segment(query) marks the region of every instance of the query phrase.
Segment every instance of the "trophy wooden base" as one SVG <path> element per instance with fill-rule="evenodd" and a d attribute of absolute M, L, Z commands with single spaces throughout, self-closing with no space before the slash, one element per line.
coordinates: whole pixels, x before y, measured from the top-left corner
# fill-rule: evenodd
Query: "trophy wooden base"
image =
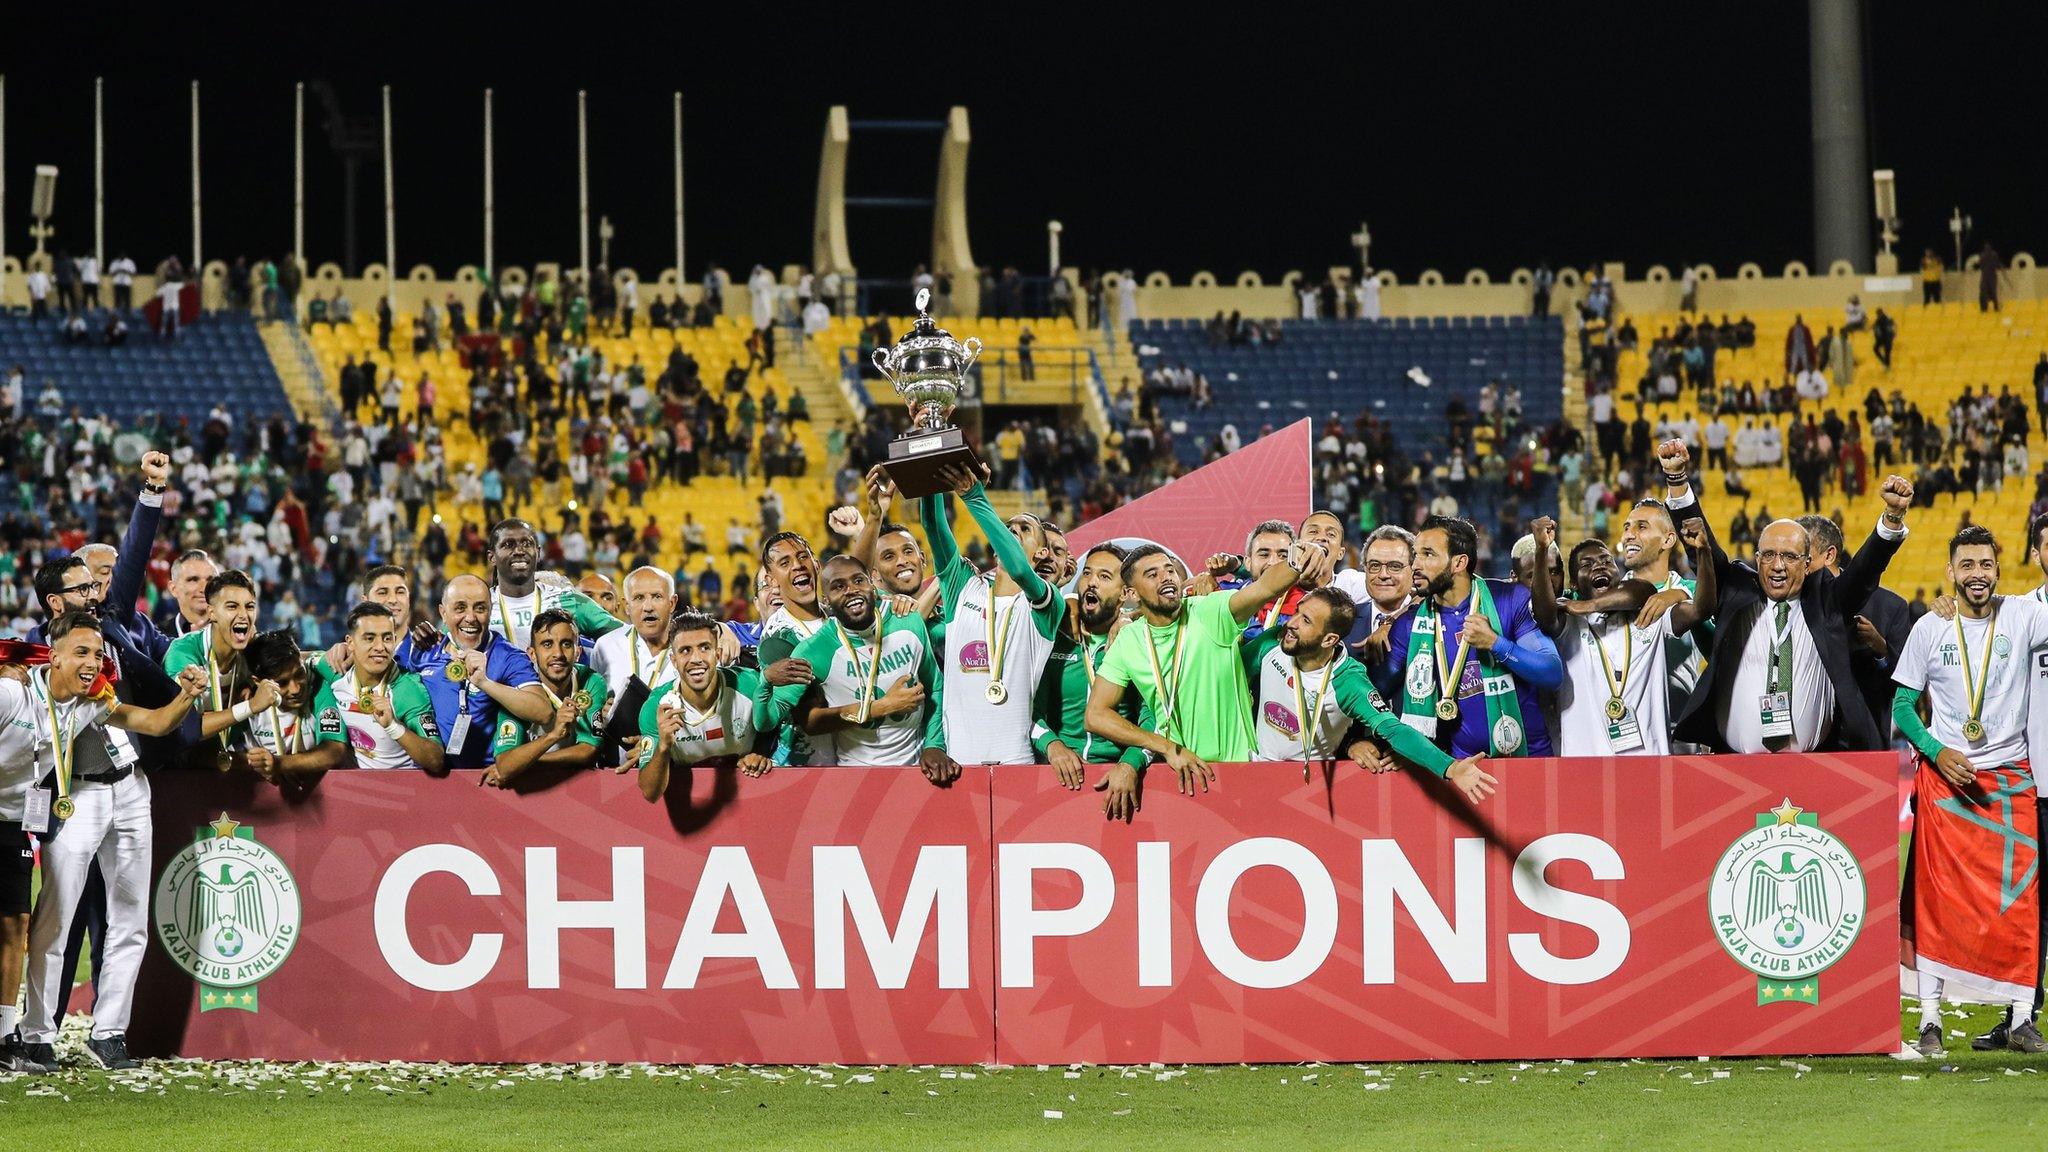
<path fill-rule="evenodd" d="M 894 439 L 888 444 L 888 461 L 883 467 L 903 497 L 916 499 L 950 490 L 950 486 L 940 479 L 939 472 L 950 465 L 963 465 L 979 476 L 982 464 L 958 427 L 948 426 L 933 430 L 917 430 Z"/>

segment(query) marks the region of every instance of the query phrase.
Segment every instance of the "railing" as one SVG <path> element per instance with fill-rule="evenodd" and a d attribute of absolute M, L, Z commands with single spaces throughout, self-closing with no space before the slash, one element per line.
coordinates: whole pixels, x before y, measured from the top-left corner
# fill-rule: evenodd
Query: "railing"
<path fill-rule="evenodd" d="M 1033 348 L 1031 378 L 1026 380 L 1021 354 L 1016 347 L 986 348 L 970 372 L 958 402 L 963 406 L 1006 404 L 1044 404 L 1046 390 L 1064 386 L 1068 395 L 1062 403 L 1080 406 L 1084 401 L 1084 389 L 1092 389 L 1107 404 L 1107 392 L 1095 351 L 1084 347 Z M 868 382 L 885 382 L 870 362 L 863 360 L 858 348 L 841 348 L 840 378 L 850 391 L 865 398 Z"/>

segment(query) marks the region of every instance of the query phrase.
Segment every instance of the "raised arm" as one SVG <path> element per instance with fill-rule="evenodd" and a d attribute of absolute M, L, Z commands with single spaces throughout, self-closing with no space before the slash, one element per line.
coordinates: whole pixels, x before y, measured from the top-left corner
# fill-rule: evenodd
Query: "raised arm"
<path fill-rule="evenodd" d="M 1681 536 L 1694 562 L 1695 586 L 1691 599 L 1672 608 L 1670 623 L 1673 634 L 1681 636 L 1713 618 L 1718 609 L 1718 577 L 1717 566 L 1707 553 L 1712 544 L 1711 526 L 1703 519 L 1687 521 L 1681 529 Z"/>
<path fill-rule="evenodd" d="M 144 487 L 138 497 L 118 552 L 116 564 L 103 597 L 103 614 L 126 627 L 133 628 L 138 600 L 161 519 L 161 508 L 170 468 L 169 458 L 164 453 L 152 451 L 143 455 L 140 465 Z"/>
<path fill-rule="evenodd" d="M 1046 604 L 1051 591 L 1050 587 L 1034 570 L 1031 559 L 992 506 L 981 482 L 974 479 L 963 493 L 963 503 L 988 540 L 999 565 L 1022 589 L 1029 603 L 1035 606 Z"/>
<path fill-rule="evenodd" d="M 1533 618 L 1543 633 L 1552 637 L 1558 636 L 1563 624 L 1563 614 L 1556 603 L 1559 590 L 1552 588 L 1548 555 L 1555 545 L 1557 526 L 1553 517 L 1538 517 L 1532 524 L 1531 532 L 1535 542 L 1534 560 L 1531 575 L 1531 606 Z"/>
<path fill-rule="evenodd" d="M 1906 535 L 1905 514 L 1911 503 L 1913 492 L 1912 484 L 1901 476 L 1892 475 L 1886 477 L 1879 489 L 1885 508 L 1875 528 L 1828 589 L 1829 596 L 1845 618 L 1860 612 L 1877 587 L 1892 557 L 1896 554 Z"/>
<path fill-rule="evenodd" d="M 1313 558 L 1322 550 L 1320 545 L 1297 542 L 1289 547 L 1286 557 L 1266 568 L 1259 578 L 1232 592 L 1229 601 L 1230 611 L 1237 624 L 1243 625 L 1264 605 L 1281 596 L 1300 579 L 1302 572 L 1318 560 Z"/>

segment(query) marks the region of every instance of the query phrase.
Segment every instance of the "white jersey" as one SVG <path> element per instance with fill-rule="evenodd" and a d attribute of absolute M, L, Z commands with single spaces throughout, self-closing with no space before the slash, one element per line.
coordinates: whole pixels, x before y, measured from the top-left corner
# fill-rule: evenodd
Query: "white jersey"
<path fill-rule="evenodd" d="M 660 708 L 681 709 L 684 725 L 670 748 L 671 763 L 676 766 L 688 766 L 712 759 L 745 755 L 753 750 L 758 735 L 754 720 L 754 700 L 739 691 L 733 673 L 721 671 L 718 696 L 710 708 L 701 712 L 682 698 L 679 681 L 671 678 L 658 695 Z"/>
<path fill-rule="evenodd" d="M 901 618 L 889 616 L 883 627 L 880 667 L 870 672 L 873 652 L 860 638 L 853 639 L 854 649 L 850 653 L 837 626 L 827 627 L 834 647 L 827 671 L 817 686 L 827 707 L 839 707 L 860 703 L 871 679 L 876 700 L 905 675 L 921 681 L 920 670 L 929 658 L 924 630 Z M 866 727 L 846 728 L 834 733 L 836 758 L 829 762 L 847 766 L 899 767 L 917 765 L 925 741 L 927 705 L 872 722 Z"/>
<path fill-rule="evenodd" d="M 328 688 L 345 724 L 358 768 L 368 770 L 408 770 L 420 767 L 399 741 L 389 736 L 366 706 L 358 711 L 358 685 L 354 675 L 341 675 L 329 684 Z M 425 689 L 414 674 L 404 674 L 388 682 L 382 691 L 392 693 L 394 722 L 405 726 L 410 700 L 426 701 Z M 439 743 L 440 737 L 433 725 L 431 705 L 426 708 L 425 726 L 434 733 L 430 738 Z"/>
<path fill-rule="evenodd" d="M 1055 641 L 1040 632 L 1032 606 L 1021 592 L 992 599 L 993 575 L 982 574 L 966 582 L 945 630 L 944 695 L 945 728 L 948 753 L 960 764 L 1028 765 L 1036 762 L 1031 736 L 1037 692 Z M 993 680 L 988 614 L 992 600 L 996 630 L 1003 639 L 1002 662 L 1003 703 L 992 703 L 987 695 Z M 1049 588 L 1049 596 L 1058 597 L 1058 590 Z"/>
<path fill-rule="evenodd" d="M 671 654 L 665 649 L 655 650 L 631 625 L 615 629 L 596 640 L 589 658 L 590 667 L 612 688 L 611 702 L 607 705 L 605 715 L 608 724 L 611 711 L 635 678 L 654 694 L 653 690 L 676 679 L 676 672 Z"/>
<path fill-rule="evenodd" d="M 1340 705 L 1332 678 L 1350 661 L 1341 652 L 1321 669 L 1301 674 L 1294 660 L 1273 643 L 1260 662 L 1255 707 L 1256 760 L 1265 761 L 1296 761 L 1304 759 L 1304 736 L 1310 736 L 1306 757 L 1321 760 L 1342 757 L 1352 722 Z M 1305 732 L 1300 718 L 1304 711 L 1314 717 L 1312 730 Z"/>
<path fill-rule="evenodd" d="M 1559 756 L 1670 755 L 1667 641 L 1671 636 L 1669 612 L 1648 628 L 1634 627 L 1632 614 L 1610 613 L 1583 618 L 1568 616 L 1556 644 L 1564 669 L 1564 679 L 1556 694 L 1559 721 L 1555 732 Z M 1628 712 L 1618 720 L 1607 715 L 1616 680 L 1626 676 L 1619 695 Z M 1630 737 L 1631 725 L 1640 741 Z"/>
<path fill-rule="evenodd" d="M 57 739 L 73 740 L 93 725 L 103 723 L 112 706 L 83 696 L 52 706 L 48 693 L 48 671 L 41 669 L 30 671 L 28 684 L 0 678 L 0 820 L 18 822 L 23 819 L 25 802 L 36 782 L 56 771 Z"/>
<path fill-rule="evenodd" d="M 1332 574 L 1329 582 L 1331 586 L 1342 592 L 1353 601 L 1354 605 L 1362 607 L 1370 603 L 1370 598 L 1364 573 L 1360 569 L 1348 568 Z"/>
<path fill-rule="evenodd" d="M 491 609 L 488 627 L 502 636 L 523 652 L 529 647 L 532 622 L 540 612 L 557 607 L 576 589 L 537 582 L 534 591 L 520 597 L 506 596 L 494 587 L 491 593 Z"/>
<path fill-rule="evenodd" d="M 1895 668 L 1894 680 L 1904 687 L 1924 691 L 1931 720 L 1929 730 L 1939 743 L 1960 753 L 1982 769 L 2006 765 L 2027 757 L 2034 675 L 2042 649 L 2048 648 L 2048 606 L 2027 597 L 1997 597 L 1995 618 L 1944 620 L 1930 611 L 1915 624 Z M 1972 716 L 1967 684 L 1973 681 L 1983 695 L 1977 718 L 1985 730 L 1978 740 L 1967 739 L 1963 728 Z"/>
<path fill-rule="evenodd" d="M 2028 695 L 2029 710 L 2027 732 L 2030 765 L 2041 765 L 2048 761 L 2048 652 L 2036 653 L 2032 661 L 2032 673 L 2029 679 L 2030 689 Z M 2026 594 L 2025 599 L 2048 607 L 2048 583 Z M 2043 771 L 2043 767 L 2034 767 L 2035 772 Z"/>

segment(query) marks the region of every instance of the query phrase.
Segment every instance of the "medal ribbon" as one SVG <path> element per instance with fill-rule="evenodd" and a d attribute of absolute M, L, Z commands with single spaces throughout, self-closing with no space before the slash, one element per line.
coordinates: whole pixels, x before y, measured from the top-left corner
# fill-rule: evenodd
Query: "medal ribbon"
<path fill-rule="evenodd" d="M 1981 725 L 1981 716 L 1985 694 L 1988 684 L 1996 632 L 1997 605 L 1994 600 L 1987 625 L 1987 632 L 1981 671 L 1973 675 L 1964 629 L 1962 612 L 1958 611 L 1954 622 L 1959 646 L 1960 658 L 1970 710 L 1968 719 L 1973 724 Z"/>
<path fill-rule="evenodd" d="M 1624 658 L 1620 675 L 1616 676 L 1612 662 L 1603 640 L 1589 621 L 1586 625 L 1588 636 L 1600 660 L 1611 700 L 1622 700 L 1632 668 L 1634 647 L 1630 629 L 1626 621 L 1620 630 L 1624 642 Z"/>
<path fill-rule="evenodd" d="M 42 678 L 43 694 L 49 719 L 54 763 L 57 801 L 62 802 L 70 795 L 74 759 L 75 728 L 61 727 L 50 684 L 50 672 L 46 671 Z"/>
<path fill-rule="evenodd" d="M 878 676 L 884 630 L 888 613 L 885 607 L 879 611 L 875 627 L 875 638 L 865 675 L 861 673 L 861 662 L 851 636 L 842 624 L 834 622 L 842 644 L 854 664 L 856 676 L 864 681 L 859 700 L 859 708 L 855 718 L 855 724 L 864 725 L 868 722 L 870 709 L 876 698 L 875 691 Z"/>
<path fill-rule="evenodd" d="M 1438 691 L 1443 698 L 1456 701 L 1463 669 L 1470 654 L 1470 641 L 1461 637 L 1455 660 L 1449 667 L 1445 666 L 1445 639 L 1439 626 L 1436 641 L 1431 647 L 1438 677 Z M 1479 578 L 1473 577 L 1471 596 L 1467 606 L 1467 615 L 1478 611 Z M 1435 618 L 1440 626 L 1442 618 L 1436 611 L 1433 601 L 1425 599 L 1419 610 Z"/>
<path fill-rule="evenodd" d="M 202 648 L 207 664 L 211 710 L 216 712 L 227 709 L 225 698 L 226 687 L 214 654 L 212 639 L 213 628 L 210 622 L 202 633 Z M 228 752 L 230 744 L 230 732 L 234 729 L 231 724 L 216 736 L 222 755 Z"/>
<path fill-rule="evenodd" d="M 1301 742 L 1305 767 L 1312 755 L 1312 749 L 1323 706 L 1335 677 L 1335 673 L 1344 658 L 1341 646 L 1325 667 L 1325 676 L 1315 695 L 1312 709 L 1306 691 L 1306 673 L 1296 662 L 1294 680 L 1294 691 L 1301 723 Z"/>
<path fill-rule="evenodd" d="M 1008 647 L 1007 638 L 1018 602 L 1022 599 L 1021 595 L 1014 597 L 998 618 L 995 612 L 994 578 L 990 577 L 987 593 L 981 612 L 989 663 L 989 673 L 992 685 L 1000 685 L 1003 680 L 1003 670 Z"/>
<path fill-rule="evenodd" d="M 1181 679 L 1185 625 L 1185 617 L 1177 617 L 1174 626 L 1174 637 L 1169 663 L 1172 673 L 1171 693 L 1166 678 L 1163 674 L 1150 624 L 1143 624 L 1147 629 L 1144 647 L 1154 678 L 1157 697 L 1160 703 L 1157 732 L 1172 741 L 1171 733 Z"/>

